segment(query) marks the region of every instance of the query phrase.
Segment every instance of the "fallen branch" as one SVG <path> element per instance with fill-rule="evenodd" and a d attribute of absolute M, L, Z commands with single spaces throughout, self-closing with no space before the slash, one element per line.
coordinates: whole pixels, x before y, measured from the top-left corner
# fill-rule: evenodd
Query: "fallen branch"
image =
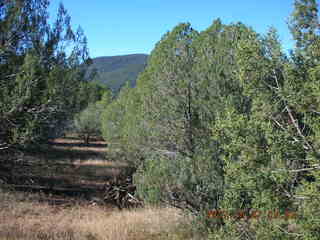
<path fill-rule="evenodd" d="M 136 186 L 133 184 L 132 179 L 132 175 L 131 177 L 129 173 L 129 176 L 124 176 L 121 178 L 115 179 L 112 181 L 107 183 L 104 188 L 104 193 L 103 200 L 106 204 L 107 203 L 115 204 L 119 209 L 135 207 L 143 206 L 143 201 L 136 197 L 134 195 L 136 191 Z"/>

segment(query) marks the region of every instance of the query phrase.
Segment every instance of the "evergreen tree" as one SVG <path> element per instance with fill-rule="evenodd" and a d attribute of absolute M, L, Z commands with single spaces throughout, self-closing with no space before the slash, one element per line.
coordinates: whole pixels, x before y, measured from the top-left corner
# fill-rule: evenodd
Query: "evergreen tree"
<path fill-rule="evenodd" d="M 101 113 L 102 109 L 100 105 L 98 104 L 90 104 L 88 107 L 75 116 L 75 119 L 74 123 L 76 132 L 83 140 L 86 145 L 90 144 L 90 139 L 93 137 L 100 136 L 101 134 Z"/>
<path fill-rule="evenodd" d="M 1 127 L 0 131 L 1 143 L 9 147 L 17 146 L 24 147 L 47 139 L 54 136 L 60 132 L 59 126 L 63 126 L 63 122 L 70 118 L 77 110 L 79 84 L 84 78 L 84 71 L 81 65 L 89 62 L 86 44 L 86 39 L 81 28 L 76 32 L 72 31 L 69 17 L 64 7 L 61 4 L 56 20 L 52 26 L 48 23 L 48 17 L 47 8 L 50 1 L 44 0 L 26 0 L 22 1 L 14 0 L 2 3 L 0 11 L 0 117 Z M 66 52 L 67 48 L 72 50 L 69 56 Z"/>
<path fill-rule="evenodd" d="M 105 108 L 103 115 L 103 130 L 105 138 L 120 145 L 121 154 L 137 168 L 134 180 L 138 187 L 139 194 L 147 201 L 160 204 L 164 202 L 189 211 L 202 217 L 205 223 L 214 223 L 217 227 L 213 239 L 223 238 L 242 239 L 319 239 L 319 230 L 317 226 L 319 219 L 319 139 L 320 90 L 319 86 L 319 37 L 318 8 L 315 0 L 296 0 L 290 26 L 296 45 L 289 57 L 283 52 L 276 29 L 271 28 L 266 35 L 260 35 L 250 28 L 240 23 L 225 25 L 218 19 L 206 30 L 200 33 L 191 28 L 190 24 L 180 24 L 171 31 L 164 35 L 152 52 L 145 71 L 140 74 L 135 89 L 124 88 L 116 99 Z M 227 215 L 212 221 L 206 218 L 206 212 L 210 210 L 227 211 Z M 290 221 L 287 212 L 298 214 L 300 218 L 292 220 L 297 226 L 293 234 L 289 231 Z M 280 213 L 275 221 L 270 220 L 270 214 Z"/>
<path fill-rule="evenodd" d="M 213 140 L 211 132 L 212 124 L 221 113 L 227 103 L 231 101 L 239 107 L 239 111 L 245 111 L 246 100 L 239 92 L 234 72 L 236 66 L 234 53 L 237 39 L 244 35 L 245 29 L 244 25 L 224 26 L 218 19 L 205 31 L 199 34 L 192 29 L 189 24 L 181 24 L 164 36 L 150 56 L 148 65 L 144 73 L 140 75 L 137 86 L 142 92 L 143 109 L 142 113 L 146 128 L 149 135 L 144 145 L 146 151 L 145 161 L 136 177 L 140 193 L 147 199 L 154 202 L 163 201 L 178 207 L 188 209 L 197 215 L 213 208 L 219 208 L 219 202 L 223 196 L 224 179 L 223 172 L 223 163 L 219 157 L 219 140 Z"/>

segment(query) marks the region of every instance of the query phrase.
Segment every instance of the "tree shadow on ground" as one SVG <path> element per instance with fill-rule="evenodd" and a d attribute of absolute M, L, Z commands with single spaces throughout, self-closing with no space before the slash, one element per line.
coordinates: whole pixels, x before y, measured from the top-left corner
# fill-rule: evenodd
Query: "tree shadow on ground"
<path fill-rule="evenodd" d="M 37 147 L 23 154 L 22 161 L 14 162 L 10 162 L 0 170 L 0 175 L 6 184 L 15 185 L 20 185 L 20 189 L 16 186 L 15 190 L 20 191 L 44 192 L 44 193 L 57 195 L 73 195 L 77 198 L 81 197 L 85 193 L 86 196 L 94 195 L 109 181 L 126 171 L 127 165 L 118 163 L 107 161 L 106 150 L 107 143 L 97 141 L 86 146 L 77 139 L 59 139 L 59 141 L 52 141 L 48 144 L 43 144 L 43 146 Z M 76 189 L 74 193 L 72 189 Z"/>
<path fill-rule="evenodd" d="M 107 148 L 108 145 L 106 143 L 98 142 L 94 142 L 87 144 L 86 144 L 82 142 L 58 142 L 50 141 L 48 144 L 55 147 L 79 147 L 96 148 Z"/>

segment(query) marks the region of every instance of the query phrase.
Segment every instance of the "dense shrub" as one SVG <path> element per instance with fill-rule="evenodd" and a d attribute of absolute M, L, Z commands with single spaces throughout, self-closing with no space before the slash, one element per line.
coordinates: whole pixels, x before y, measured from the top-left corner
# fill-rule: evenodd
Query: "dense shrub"
<path fill-rule="evenodd" d="M 74 113 L 79 112 L 79 90 L 80 82 L 84 82 L 84 66 L 90 62 L 86 45 L 86 39 L 80 27 L 76 32 L 72 30 L 69 16 L 65 8 L 61 5 L 56 19 L 53 24 L 49 24 L 47 9 L 50 1 L 44 0 L 19 1 L 14 0 L 1 2 L 0 7 L 0 122 L 0 130 L 1 144 L 11 147 L 26 147 L 43 141 L 60 134 L 66 121 L 72 119 Z"/>
<path fill-rule="evenodd" d="M 117 100 L 104 111 L 104 135 L 108 140 L 117 142 L 122 152 L 138 168 L 135 178 L 139 193 L 145 200 L 155 204 L 166 203 L 189 211 L 198 216 L 209 229 L 216 225 L 217 235 L 209 236 L 214 238 L 221 237 L 235 239 L 291 239 L 319 237 L 319 232 L 315 225 L 319 218 L 318 210 L 319 188 L 319 120 L 319 55 L 318 51 L 320 42 L 319 31 L 318 9 L 315 0 L 295 0 L 295 9 L 290 22 L 290 28 L 297 45 L 289 57 L 283 52 L 275 29 L 271 28 L 266 35 L 261 35 L 241 23 L 225 25 L 218 19 L 205 31 L 198 33 L 188 24 L 180 24 L 160 40 L 151 54 L 146 69 L 139 77 L 136 88 L 132 90 L 126 88 L 120 95 Z M 295 212 L 300 218 L 289 221 L 284 218 L 271 221 L 262 217 L 253 221 L 236 218 L 231 220 L 227 218 L 209 219 L 205 216 L 210 209 L 234 212 L 241 211 L 249 217 L 257 210 L 264 212 L 276 210 L 283 216 L 287 211 Z"/>

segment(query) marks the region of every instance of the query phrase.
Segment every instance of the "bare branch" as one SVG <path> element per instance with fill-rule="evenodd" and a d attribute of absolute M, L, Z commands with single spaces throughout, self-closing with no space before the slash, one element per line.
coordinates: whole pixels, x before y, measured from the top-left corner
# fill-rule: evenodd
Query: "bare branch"
<path fill-rule="evenodd" d="M 178 153 L 179 152 L 175 152 L 167 150 L 156 149 L 156 151 L 165 155 L 176 157 Z"/>
<path fill-rule="evenodd" d="M 304 143 L 308 146 L 309 150 L 311 150 L 316 153 L 316 150 L 311 145 L 305 138 L 305 137 L 301 131 L 296 119 L 293 116 L 291 110 L 287 105 L 286 108 L 286 109 L 292 122 L 296 129 L 299 136 L 303 139 Z"/>
<path fill-rule="evenodd" d="M 320 112 L 313 110 L 311 110 L 312 113 L 316 113 L 316 114 L 320 115 Z"/>
<path fill-rule="evenodd" d="M 272 173 L 279 172 L 285 172 L 296 173 L 300 172 L 309 171 L 320 169 L 320 165 L 314 165 L 313 167 L 307 168 L 298 169 L 290 170 L 284 169 L 280 169 L 272 171 Z"/>
<path fill-rule="evenodd" d="M 287 132 L 289 131 L 278 121 L 274 118 L 270 118 L 276 123 L 276 125 L 279 127 L 283 130 Z M 310 145 L 312 150 L 314 148 L 303 138 L 302 140 L 304 143 L 303 147 L 308 150 L 310 150 Z M 296 142 L 300 142 L 302 141 L 297 138 L 293 136 L 291 136 L 294 140 Z"/>
<path fill-rule="evenodd" d="M 276 82 L 277 87 L 278 91 L 280 88 L 278 78 L 276 73 L 275 70 L 273 70 L 275 82 Z"/>

